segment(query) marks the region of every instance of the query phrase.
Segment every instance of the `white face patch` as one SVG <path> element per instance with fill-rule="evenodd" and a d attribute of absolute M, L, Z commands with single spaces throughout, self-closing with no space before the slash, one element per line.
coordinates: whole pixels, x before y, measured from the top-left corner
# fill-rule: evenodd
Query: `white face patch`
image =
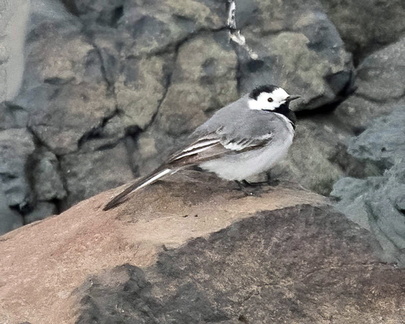
<path fill-rule="evenodd" d="M 255 110 L 268 110 L 273 111 L 279 107 L 286 102 L 286 100 L 289 96 L 287 92 L 284 89 L 280 88 L 276 88 L 272 93 L 264 92 L 260 93 L 256 100 L 252 98 L 249 98 L 248 103 L 250 109 Z M 270 102 L 269 98 L 271 98 Z"/>

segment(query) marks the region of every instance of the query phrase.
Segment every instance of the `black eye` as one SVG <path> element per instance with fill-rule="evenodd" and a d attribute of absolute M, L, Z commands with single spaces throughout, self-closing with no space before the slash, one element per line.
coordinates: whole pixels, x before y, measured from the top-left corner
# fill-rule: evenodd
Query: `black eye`
<path fill-rule="evenodd" d="M 269 101 L 267 102 L 273 102 L 273 100 L 270 96 L 267 100 Z"/>

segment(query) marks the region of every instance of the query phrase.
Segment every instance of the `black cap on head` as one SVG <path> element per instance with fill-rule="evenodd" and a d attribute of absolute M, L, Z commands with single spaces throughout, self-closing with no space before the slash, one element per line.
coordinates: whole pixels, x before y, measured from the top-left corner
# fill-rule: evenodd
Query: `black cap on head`
<path fill-rule="evenodd" d="M 258 87 L 257 87 L 250 92 L 249 97 L 256 100 L 259 95 L 264 92 L 270 93 L 279 88 L 278 86 L 272 85 L 263 85 Z"/>

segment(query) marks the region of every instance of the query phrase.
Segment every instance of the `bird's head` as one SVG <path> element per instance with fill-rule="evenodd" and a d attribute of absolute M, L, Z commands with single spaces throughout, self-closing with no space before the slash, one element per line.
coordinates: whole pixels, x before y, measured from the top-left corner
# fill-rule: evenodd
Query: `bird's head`
<path fill-rule="evenodd" d="M 250 92 L 248 99 L 248 105 L 250 109 L 255 110 L 260 110 L 278 113 L 280 113 L 287 116 L 290 112 L 289 105 L 290 101 L 294 100 L 299 98 L 299 96 L 294 96 L 290 95 L 283 89 L 279 87 L 272 85 L 264 85 L 256 88 Z"/>

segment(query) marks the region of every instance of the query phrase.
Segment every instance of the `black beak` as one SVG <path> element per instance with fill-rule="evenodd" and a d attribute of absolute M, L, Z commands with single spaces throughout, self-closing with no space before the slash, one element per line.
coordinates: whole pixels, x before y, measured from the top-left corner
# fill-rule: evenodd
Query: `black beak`
<path fill-rule="evenodd" d="M 301 97 L 298 95 L 293 95 L 289 96 L 286 100 L 288 102 L 292 101 L 293 100 L 299 99 Z"/>

